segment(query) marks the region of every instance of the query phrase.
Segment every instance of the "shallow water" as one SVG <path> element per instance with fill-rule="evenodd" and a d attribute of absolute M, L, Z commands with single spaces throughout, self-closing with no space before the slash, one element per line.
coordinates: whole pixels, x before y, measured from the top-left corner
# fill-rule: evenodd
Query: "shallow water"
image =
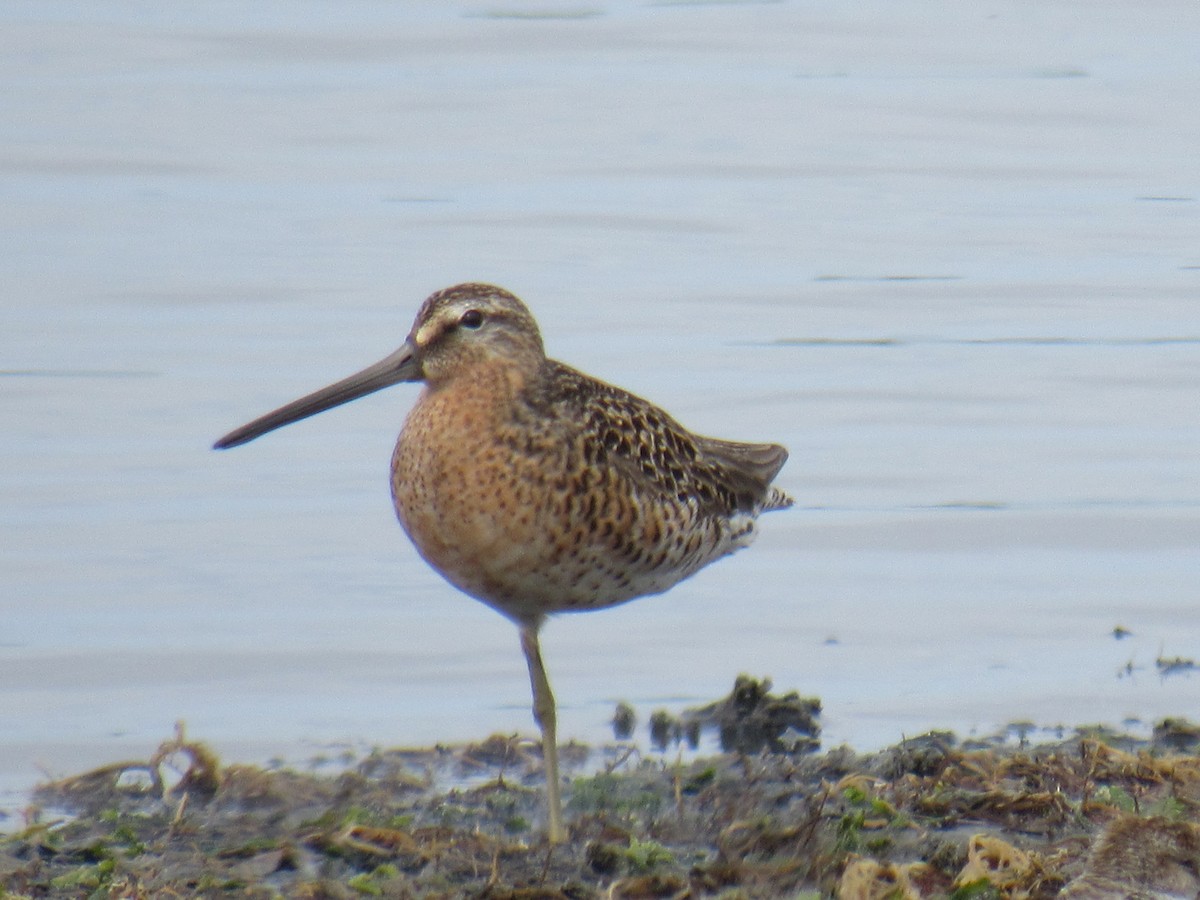
<path fill-rule="evenodd" d="M 228 758 L 300 757 L 326 744 L 417 744 L 533 728 L 517 638 L 510 624 L 446 586 L 417 559 L 394 522 L 385 480 L 391 443 L 416 390 L 401 386 L 221 455 L 208 446 L 229 428 L 381 357 L 398 345 L 427 292 L 467 278 L 500 282 L 531 303 L 553 355 L 656 400 L 698 432 L 786 443 L 793 455 L 780 480 L 799 505 L 764 519 L 758 544 L 658 598 L 549 623 L 543 640 L 567 738 L 603 739 L 615 700 L 674 709 L 723 694 L 742 670 L 824 699 L 826 740 L 871 747 L 936 726 L 984 733 L 1017 718 L 1048 726 L 1195 713 L 1198 675 L 1159 676 L 1156 658 L 1200 658 L 1200 228 L 1195 4 L 806 3 L 342 3 L 106 5 L 41 0 L 0 6 L 0 180 L 5 291 L 0 304 L 0 523 L 0 789 L 12 807 L 43 766 L 53 774 L 151 750 L 180 717 Z"/>

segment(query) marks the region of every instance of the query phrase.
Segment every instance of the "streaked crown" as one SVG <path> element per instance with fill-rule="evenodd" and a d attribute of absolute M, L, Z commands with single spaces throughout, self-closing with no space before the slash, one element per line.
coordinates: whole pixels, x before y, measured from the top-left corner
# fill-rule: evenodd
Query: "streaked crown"
<path fill-rule="evenodd" d="M 526 306 L 514 295 L 499 287 L 478 283 L 465 283 L 436 292 L 423 302 L 408 338 L 416 350 L 426 382 L 437 383 L 472 365 L 496 359 L 533 371 L 545 362 L 544 348 L 538 326 Z"/>

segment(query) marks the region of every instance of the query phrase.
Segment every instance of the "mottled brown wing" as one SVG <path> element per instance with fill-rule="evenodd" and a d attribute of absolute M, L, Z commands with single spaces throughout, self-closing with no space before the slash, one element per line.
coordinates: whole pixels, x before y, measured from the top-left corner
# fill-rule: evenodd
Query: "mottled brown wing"
<path fill-rule="evenodd" d="M 543 382 L 548 395 L 538 399 L 551 408 L 557 407 L 561 414 L 588 423 L 579 432 L 583 452 L 589 464 L 623 469 L 640 487 L 657 490 L 682 502 L 694 501 L 714 514 L 725 516 L 787 505 L 786 496 L 769 485 L 787 458 L 785 449 L 776 445 L 735 443 L 693 435 L 661 409 L 640 398 L 551 360 L 552 376 Z"/>

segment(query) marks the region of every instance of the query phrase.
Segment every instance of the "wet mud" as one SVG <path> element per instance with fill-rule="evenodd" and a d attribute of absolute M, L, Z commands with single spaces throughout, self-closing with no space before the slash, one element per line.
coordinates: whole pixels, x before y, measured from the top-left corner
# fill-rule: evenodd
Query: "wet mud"
<path fill-rule="evenodd" d="M 626 742 L 599 749 L 565 744 L 568 842 L 552 847 L 545 844 L 539 750 L 533 740 L 499 735 L 465 747 L 375 751 L 328 774 L 222 763 L 210 750 L 181 731 L 144 760 L 122 762 L 43 785 L 34 793 L 23 824 L 0 840 L 0 897 L 193 897 L 770 898 L 781 897 L 908 898 L 1197 896 L 1200 884 L 1200 729 L 1181 719 L 1161 722 L 1150 741 L 1087 728 L 1052 744 L 1028 745 L 1009 734 L 991 740 L 961 741 L 948 733 L 927 734 L 866 755 L 844 747 L 818 750 L 819 702 L 793 694 L 773 695 L 769 683 L 740 678 L 729 697 L 663 725 L 661 752 L 645 752 Z M 725 752 L 696 759 L 672 746 L 710 728 L 721 734 Z M 618 710 L 616 720 L 629 726 L 631 710 Z"/>

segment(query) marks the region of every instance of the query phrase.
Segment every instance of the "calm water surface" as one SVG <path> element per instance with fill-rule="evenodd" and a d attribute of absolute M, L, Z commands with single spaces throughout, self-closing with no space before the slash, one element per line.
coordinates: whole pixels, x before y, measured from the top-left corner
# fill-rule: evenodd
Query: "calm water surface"
<path fill-rule="evenodd" d="M 742 670 L 824 699 L 826 742 L 871 747 L 936 726 L 983 734 L 1017 718 L 1048 726 L 1196 714 L 1200 675 L 1159 676 L 1156 658 L 1200 659 L 1200 229 L 1198 6 L 1190 0 L 1153 5 L 949 2 L 787 3 L 179 3 L 166 6 L 33 1 L 0 3 L 0 170 L 4 287 L 0 305 L 0 806 L 14 807 L 37 777 L 149 752 L 181 718 L 229 759 L 302 758 L 317 747 L 481 738 L 494 731 L 532 731 L 527 681 L 513 626 L 446 585 L 421 563 L 394 522 L 385 477 L 392 442 L 417 389 L 401 386 L 221 455 L 208 448 L 227 429 L 391 352 L 429 291 L 470 278 L 502 283 L 531 303 L 553 355 L 652 398 L 702 433 L 786 443 L 793 455 L 780 480 L 799 505 L 765 520 L 758 544 L 660 597 L 550 623 L 543 638 L 566 737 L 603 740 L 614 701 L 675 709 L 722 694 Z"/>

